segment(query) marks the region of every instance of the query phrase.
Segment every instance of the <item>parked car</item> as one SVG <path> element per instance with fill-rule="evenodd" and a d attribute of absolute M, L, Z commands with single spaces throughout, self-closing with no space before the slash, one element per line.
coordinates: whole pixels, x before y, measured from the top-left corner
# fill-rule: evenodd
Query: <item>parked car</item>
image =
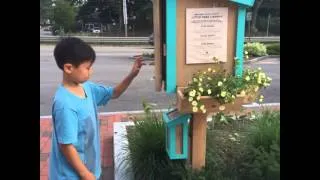
<path fill-rule="evenodd" d="M 148 43 L 151 45 L 154 45 L 154 34 L 152 33 L 149 37 Z"/>
<path fill-rule="evenodd" d="M 101 32 L 100 28 L 96 27 L 95 26 L 92 30 L 92 33 L 100 33 Z"/>

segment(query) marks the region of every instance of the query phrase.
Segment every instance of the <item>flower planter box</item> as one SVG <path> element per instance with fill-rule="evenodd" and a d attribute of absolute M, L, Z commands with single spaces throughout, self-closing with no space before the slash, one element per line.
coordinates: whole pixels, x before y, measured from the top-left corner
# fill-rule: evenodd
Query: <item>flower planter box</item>
<path fill-rule="evenodd" d="M 251 96 L 245 95 L 247 96 L 244 96 L 238 95 L 235 100 L 234 103 L 223 104 L 225 107 L 223 111 L 224 112 L 230 113 L 234 112 L 238 112 L 242 109 L 242 105 L 251 103 L 256 99 L 255 95 Z M 177 107 L 180 112 L 185 113 L 193 113 L 192 110 L 192 106 L 188 100 L 183 94 L 185 87 L 178 87 L 177 90 Z M 219 108 L 221 104 L 215 99 L 214 99 L 210 96 L 200 96 L 200 101 L 205 105 L 207 112 L 217 112 L 222 111 Z"/>

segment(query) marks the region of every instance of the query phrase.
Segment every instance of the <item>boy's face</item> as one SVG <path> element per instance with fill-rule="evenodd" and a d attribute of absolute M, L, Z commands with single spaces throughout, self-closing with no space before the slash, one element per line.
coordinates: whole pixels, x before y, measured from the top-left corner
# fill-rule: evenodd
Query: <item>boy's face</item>
<path fill-rule="evenodd" d="M 88 61 L 81 64 L 77 67 L 73 65 L 69 64 L 65 64 L 64 66 L 64 70 L 66 74 L 68 74 L 71 80 L 78 83 L 83 83 L 87 81 L 90 77 L 92 73 L 92 62 L 90 61 Z"/>

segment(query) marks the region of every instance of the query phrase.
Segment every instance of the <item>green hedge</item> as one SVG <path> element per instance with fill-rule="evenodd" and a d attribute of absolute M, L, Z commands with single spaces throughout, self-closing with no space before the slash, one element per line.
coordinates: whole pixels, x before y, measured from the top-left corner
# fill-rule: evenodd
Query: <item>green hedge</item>
<path fill-rule="evenodd" d="M 280 55 L 280 43 L 275 43 L 277 44 L 271 44 L 267 45 L 267 54 L 270 55 Z"/>

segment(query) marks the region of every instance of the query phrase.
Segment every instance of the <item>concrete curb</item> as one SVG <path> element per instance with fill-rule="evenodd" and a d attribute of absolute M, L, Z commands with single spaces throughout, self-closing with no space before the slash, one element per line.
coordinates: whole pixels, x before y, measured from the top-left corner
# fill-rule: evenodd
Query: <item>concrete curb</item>
<path fill-rule="evenodd" d="M 244 61 L 244 64 L 248 64 L 260 61 L 265 59 L 272 58 L 279 58 L 280 61 L 280 55 L 268 55 L 266 56 L 258 57 L 253 59 L 247 60 Z"/>

